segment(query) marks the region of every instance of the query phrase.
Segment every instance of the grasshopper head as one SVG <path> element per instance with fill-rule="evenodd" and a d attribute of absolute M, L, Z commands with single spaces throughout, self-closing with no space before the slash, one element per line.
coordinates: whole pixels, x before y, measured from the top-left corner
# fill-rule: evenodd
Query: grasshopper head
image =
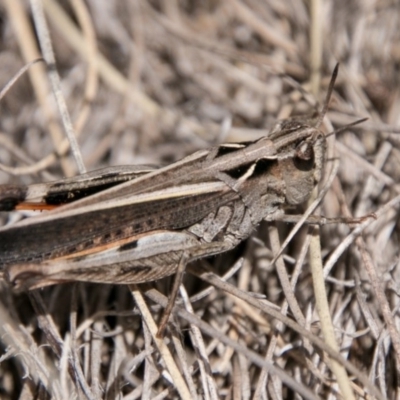
<path fill-rule="evenodd" d="M 280 159 L 280 164 L 282 167 L 282 173 L 286 188 L 286 200 L 287 204 L 294 205 L 301 204 L 308 200 L 314 188 L 321 179 L 324 162 L 324 157 L 326 149 L 326 137 L 321 133 L 315 131 L 311 137 L 301 140 L 292 144 L 292 150 L 287 152 L 288 157 Z"/>
<path fill-rule="evenodd" d="M 326 150 L 326 139 L 328 135 L 336 134 L 362 122 L 366 120 L 365 118 L 356 121 L 325 135 L 321 128 L 324 117 L 328 109 L 331 96 L 338 71 L 338 63 L 332 74 L 325 101 L 322 108 L 321 112 L 316 116 L 308 118 L 300 117 L 279 121 L 271 131 L 268 137 L 274 143 L 278 159 L 281 167 L 282 175 L 286 188 L 286 200 L 287 204 L 294 205 L 300 204 L 309 199 L 313 189 L 321 179 L 324 165 L 324 157 Z"/>
<path fill-rule="evenodd" d="M 325 100 L 321 112 L 311 118 L 299 117 L 284 120 L 277 123 L 268 136 L 274 143 L 276 150 L 286 188 L 286 200 L 287 204 L 294 205 L 300 204 L 308 200 L 315 186 L 321 179 L 324 162 L 324 156 L 326 148 L 326 138 L 320 128 L 328 108 L 334 85 L 338 71 L 338 65 L 335 66 Z"/>

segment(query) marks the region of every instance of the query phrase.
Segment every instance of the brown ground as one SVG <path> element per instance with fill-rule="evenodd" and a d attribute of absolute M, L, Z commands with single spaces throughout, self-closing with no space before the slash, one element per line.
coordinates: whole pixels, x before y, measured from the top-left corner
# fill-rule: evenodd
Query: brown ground
<path fill-rule="evenodd" d="M 232 252 L 208 261 L 220 276 L 244 257 L 244 263 L 229 281 L 241 301 L 218 288 L 191 305 L 202 324 L 199 331 L 180 314 L 169 325 L 163 347 L 153 338 L 152 317 L 158 322 L 161 309 L 146 297 L 149 315 L 139 313 L 140 292 L 123 285 L 65 284 L 26 294 L 15 294 L 5 282 L 0 287 L 0 399 L 32 398 L 158 398 L 295 398 L 294 392 L 308 390 L 319 398 L 365 397 L 375 389 L 384 398 L 399 398 L 400 364 L 399 273 L 399 220 L 398 216 L 400 167 L 399 139 L 400 91 L 400 7 L 397 1 L 284 1 L 271 0 L 151 1 L 70 1 L 43 1 L 65 100 L 79 137 L 79 146 L 87 170 L 119 164 L 168 164 L 199 149 L 205 149 L 222 141 L 250 141 L 264 135 L 277 119 L 313 112 L 324 98 L 332 71 L 338 60 L 341 65 L 325 127 L 329 131 L 366 116 L 369 121 L 331 137 L 326 176 L 336 158 L 340 160 L 338 174 L 323 202 L 321 214 L 331 217 L 363 216 L 375 211 L 378 217 L 350 227 L 346 224 L 321 227 L 322 264 L 327 270 L 325 302 L 317 272 L 322 266 L 315 246 L 304 227 L 290 243 L 284 267 L 271 266 L 272 249 L 277 249 L 276 230 L 263 223 L 254 237 Z M 33 183 L 77 174 L 73 156 L 53 157 L 64 138 L 47 76 L 36 65 L 15 84 L 0 102 L 0 166 L 0 183 Z M 27 1 L 1 0 L 0 87 L 4 86 L 21 67 L 38 56 L 31 12 Z M 354 369 L 344 369 L 330 361 L 323 345 L 308 335 L 314 335 L 337 347 Z M 208 286 L 188 273 L 183 281 L 190 297 Z M 138 289 L 149 297 L 151 287 L 168 294 L 172 280 L 163 280 Z M 293 225 L 277 224 L 282 242 Z M 329 310 L 333 322 L 335 342 L 326 331 Z M 261 358 L 278 370 L 260 367 Z M 276 317 L 264 298 L 278 307 Z M 286 273 L 297 282 L 292 291 Z M 1 213 L 4 222 L 15 215 Z M 239 345 L 235 350 L 229 345 L 228 339 Z M 207 327 L 216 327 L 219 333 L 207 331 Z M 288 315 L 291 323 L 278 315 Z M 224 129 L 231 120 L 232 129 Z"/>

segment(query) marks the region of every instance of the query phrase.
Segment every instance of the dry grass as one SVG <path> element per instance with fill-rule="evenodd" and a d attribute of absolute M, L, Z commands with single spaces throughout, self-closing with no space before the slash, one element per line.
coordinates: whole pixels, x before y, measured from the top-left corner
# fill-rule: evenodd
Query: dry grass
<path fill-rule="evenodd" d="M 397 1 L 253 1 L 87 1 L 88 10 L 81 0 L 65 2 L 60 9 L 55 0 L 43 0 L 63 92 L 76 132 L 86 170 L 117 164 L 168 164 L 199 149 L 224 141 L 249 141 L 264 135 L 278 118 L 313 112 L 325 93 L 333 66 L 340 60 L 341 67 L 326 125 L 327 131 L 362 117 L 370 117 L 364 124 L 329 139 L 327 177 L 335 159 L 340 158 L 339 171 L 323 201 L 322 214 L 329 217 L 365 215 L 374 212 L 378 217 L 351 227 L 345 224 L 321 226 L 320 235 L 304 226 L 286 249 L 284 259 L 271 266 L 271 261 L 292 225 L 263 223 L 251 239 L 228 254 L 207 261 L 219 277 L 236 267 L 226 283 L 209 274 L 186 274 L 180 304 L 162 341 L 154 337 L 155 328 L 171 283 L 169 279 L 139 287 L 86 284 L 65 284 L 30 293 L 15 294 L 4 282 L 0 287 L 0 395 L 1 399 L 32 398 L 158 398 L 254 399 L 306 397 L 327 398 L 367 398 L 367 393 L 391 399 L 399 398 L 400 363 L 399 274 L 399 229 L 398 208 L 400 189 L 399 117 L 400 13 Z M 63 133 L 44 67 L 36 64 L 8 92 L 0 103 L 0 165 L 0 182 L 32 183 L 77 174 L 77 165 L 63 143 Z M 4 86 L 22 65 L 38 56 L 29 6 L 19 8 L 20 1 L 4 0 L 0 5 L 1 18 L 0 87 Z M 328 327 L 333 319 L 333 340 L 322 328 Z M 1 215 L 3 221 L 18 219 L 18 215 Z M 209 286 L 213 287 L 197 298 L 190 298 Z M 322 248 L 307 247 L 317 239 Z M 192 266 L 195 273 L 201 270 L 201 263 Z M 325 278 L 326 294 L 320 293 Z"/>

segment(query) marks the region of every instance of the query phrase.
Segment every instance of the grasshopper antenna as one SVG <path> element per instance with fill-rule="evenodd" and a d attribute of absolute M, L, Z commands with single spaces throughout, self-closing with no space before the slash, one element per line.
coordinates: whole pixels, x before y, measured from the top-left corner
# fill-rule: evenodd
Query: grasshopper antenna
<path fill-rule="evenodd" d="M 351 127 L 355 126 L 362 123 L 363 122 L 364 122 L 369 119 L 367 118 L 361 118 L 363 119 L 359 119 L 353 122 L 336 129 L 325 135 L 325 137 L 330 137 L 328 136 L 336 135 L 346 130 Z"/>
<path fill-rule="evenodd" d="M 317 119 L 316 128 L 319 128 L 322 123 L 324 117 L 328 110 L 335 83 L 338 75 L 339 67 L 339 63 L 337 63 L 333 71 L 327 92 L 323 107 Z M 325 135 L 326 138 L 332 135 L 335 135 L 344 131 L 369 119 L 367 118 L 363 118 L 355 121 L 351 123 L 341 127 Z"/>
<path fill-rule="evenodd" d="M 326 113 L 328 109 L 336 79 L 338 74 L 339 67 L 339 63 L 337 63 L 333 71 L 324 103 L 323 107 L 318 117 L 316 124 L 316 128 L 319 128 L 321 125 Z"/>

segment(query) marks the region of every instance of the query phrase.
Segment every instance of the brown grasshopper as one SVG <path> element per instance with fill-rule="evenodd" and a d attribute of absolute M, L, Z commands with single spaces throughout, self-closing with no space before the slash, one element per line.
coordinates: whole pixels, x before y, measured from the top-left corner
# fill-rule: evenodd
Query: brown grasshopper
<path fill-rule="evenodd" d="M 117 167 L 51 183 L 27 186 L 0 186 L 0 211 L 28 207 L 35 208 L 61 206 L 43 215 L 33 217 L 0 229 L 0 270 L 5 278 L 16 287 L 31 289 L 53 284 L 74 281 L 126 284 L 152 281 L 172 274 L 191 261 L 227 251 L 251 235 L 263 218 L 269 219 L 289 205 L 297 205 L 305 202 L 320 179 L 323 170 L 326 138 L 320 129 L 327 109 L 338 70 L 337 65 L 332 76 L 322 111 L 314 122 L 297 118 L 280 121 L 267 136 L 253 142 L 225 144 L 206 150 L 201 150 L 169 166 L 158 169 L 151 167 Z"/>

